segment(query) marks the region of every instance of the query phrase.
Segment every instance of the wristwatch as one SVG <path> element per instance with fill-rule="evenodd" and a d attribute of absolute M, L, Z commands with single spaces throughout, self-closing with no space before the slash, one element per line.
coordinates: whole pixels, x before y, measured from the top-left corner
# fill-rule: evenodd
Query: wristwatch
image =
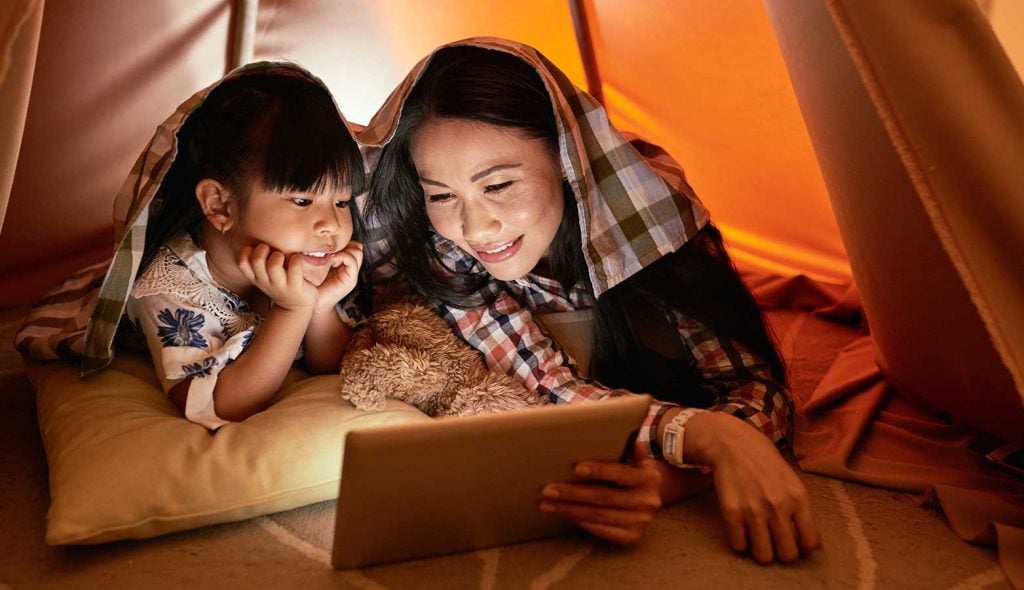
<path fill-rule="evenodd" d="M 682 468 L 698 468 L 703 475 L 711 472 L 710 466 L 702 464 L 688 463 L 684 461 L 684 426 L 693 416 L 707 410 L 696 408 L 684 408 L 679 412 L 665 425 L 663 441 L 663 454 L 669 464 Z"/>

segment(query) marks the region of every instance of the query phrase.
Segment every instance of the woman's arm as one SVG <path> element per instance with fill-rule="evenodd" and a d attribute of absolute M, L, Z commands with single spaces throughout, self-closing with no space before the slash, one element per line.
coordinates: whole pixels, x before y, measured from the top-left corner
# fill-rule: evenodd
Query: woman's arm
<path fill-rule="evenodd" d="M 768 366 L 740 344 L 719 338 L 700 323 L 675 313 L 677 330 L 705 386 L 716 393 L 715 402 L 708 411 L 694 414 L 684 425 L 683 462 L 707 465 L 712 469 L 722 515 L 727 527 L 730 544 L 737 551 L 750 551 L 759 562 L 765 563 L 777 559 L 788 561 L 820 547 L 820 537 L 812 519 L 806 489 L 774 444 L 784 441 L 789 431 L 792 405 L 784 388 L 772 379 Z M 658 421 L 655 440 L 664 443 L 666 426 L 680 409 L 669 409 Z"/>

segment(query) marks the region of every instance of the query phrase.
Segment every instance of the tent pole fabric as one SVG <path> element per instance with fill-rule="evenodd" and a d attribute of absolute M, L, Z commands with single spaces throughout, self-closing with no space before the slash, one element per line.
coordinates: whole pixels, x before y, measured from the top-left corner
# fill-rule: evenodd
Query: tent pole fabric
<path fill-rule="evenodd" d="M 26 119 L 42 23 L 43 0 L 18 0 L 0 10 L 0 227 L 2 227 L 10 197 Z"/>
<path fill-rule="evenodd" d="M 227 72 L 248 63 L 253 61 L 258 8 L 258 0 L 235 0 L 232 5 L 232 31 L 230 59 L 228 63 Z"/>
<path fill-rule="evenodd" d="M 585 4 L 586 0 L 569 0 L 569 7 L 572 17 L 576 39 L 587 82 L 587 92 L 604 106 L 603 92 L 587 16 L 587 10 Z"/>

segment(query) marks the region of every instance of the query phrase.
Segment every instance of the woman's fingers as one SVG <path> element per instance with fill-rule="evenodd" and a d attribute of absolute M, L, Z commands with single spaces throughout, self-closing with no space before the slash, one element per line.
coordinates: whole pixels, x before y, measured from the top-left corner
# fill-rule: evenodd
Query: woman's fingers
<path fill-rule="evenodd" d="M 745 552 L 748 546 L 747 541 L 746 527 L 742 518 L 738 515 L 727 515 L 725 517 L 727 533 L 729 544 L 732 549 L 738 552 Z"/>
<path fill-rule="evenodd" d="M 608 506 L 637 511 L 656 512 L 661 506 L 660 496 L 655 492 L 649 494 L 647 490 L 627 489 L 619 489 L 605 485 L 592 485 L 564 483 L 546 485 L 542 491 L 542 497 L 552 501 L 599 506 Z"/>
<path fill-rule="evenodd" d="M 797 511 L 794 517 L 794 522 L 801 550 L 806 554 L 818 549 L 821 547 L 821 538 L 810 511 L 809 504 L 804 502 Z"/>
<path fill-rule="evenodd" d="M 758 518 L 748 523 L 747 530 L 749 535 L 750 551 L 755 560 L 763 564 L 772 562 L 774 556 L 772 539 L 767 522 Z"/>
<path fill-rule="evenodd" d="M 574 473 L 577 477 L 593 481 L 599 481 L 614 484 L 622 487 L 631 488 L 643 486 L 653 486 L 657 488 L 660 484 L 661 473 L 653 466 L 653 459 L 645 459 L 637 465 L 632 465 L 614 462 L 582 461 L 575 466 Z M 650 460 L 651 464 L 643 463 Z"/>
<path fill-rule="evenodd" d="M 636 543 L 643 537 L 644 529 L 637 529 L 623 528 L 596 523 L 584 522 L 578 522 L 576 525 L 597 537 L 622 545 L 626 545 Z"/>
<path fill-rule="evenodd" d="M 559 515 L 579 523 L 586 522 L 620 527 L 645 528 L 653 521 L 654 512 L 642 511 L 613 507 L 571 503 L 571 502 L 543 500 L 539 506 L 542 511 Z"/>
<path fill-rule="evenodd" d="M 789 514 L 784 514 L 776 513 L 770 522 L 771 537 L 774 549 L 775 556 L 781 561 L 786 562 L 794 560 L 800 556 L 800 551 L 797 544 L 795 527 Z"/>

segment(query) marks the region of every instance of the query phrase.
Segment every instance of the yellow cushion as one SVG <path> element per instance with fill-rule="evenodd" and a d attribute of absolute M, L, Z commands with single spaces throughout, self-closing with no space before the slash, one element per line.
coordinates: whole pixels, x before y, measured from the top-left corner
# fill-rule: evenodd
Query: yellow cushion
<path fill-rule="evenodd" d="M 107 370 L 81 380 L 74 365 L 64 362 L 29 364 L 26 370 L 37 391 L 38 418 L 49 467 L 51 504 L 47 517 L 46 542 L 53 545 L 98 543 L 128 538 L 142 538 L 286 510 L 337 497 L 343 440 L 347 431 L 357 427 L 429 419 L 413 407 L 392 400 L 382 413 L 361 413 L 340 398 L 338 376 L 308 377 L 294 370 L 269 408 L 243 422 L 226 425 L 214 434 L 187 420 L 162 392 L 147 358 L 122 353 Z"/>

